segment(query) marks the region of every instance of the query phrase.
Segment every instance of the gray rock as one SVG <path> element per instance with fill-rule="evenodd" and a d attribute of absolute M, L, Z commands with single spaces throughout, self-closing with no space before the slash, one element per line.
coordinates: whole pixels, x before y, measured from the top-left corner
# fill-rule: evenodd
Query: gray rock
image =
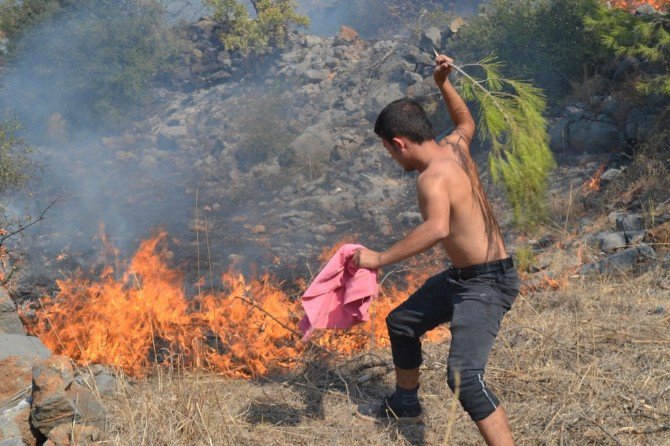
<path fill-rule="evenodd" d="M 612 115 L 619 109 L 620 105 L 619 101 L 614 97 L 610 95 L 605 98 L 602 103 L 600 111 L 605 114 Z"/>
<path fill-rule="evenodd" d="M 384 107 L 393 101 L 404 97 L 400 84 L 396 83 L 379 82 L 369 95 L 365 103 L 366 118 L 373 122 Z"/>
<path fill-rule="evenodd" d="M 648 16 L 653 16 L 657 14 L 658 14 L 658 12 L 654 7 L 649 4 L 645 3 L 637 8 L 635 11 L 636 16 L 637 15 Z"/>
<path fill-rule="evenodd" d="M 302 161 L 309 160 L 316 162 L 328 159 L 333 148 L 336 144 L 337 140 L 331 129 L 324 123 L 318 123 L 309 127 L 290 144 L 289 148 L 293 150 L 297 157 Z"/>
<path fill-rule="evenodd" d="M 17 313 L 16 308 L 12 300 L 4 288 L 0 287 L 0 333 L 26 334 L 23 325 L 20 320 Z"/>
<path fill-rule="evenodd" d="M 568 124 L 569 122 L 567 118 L 558 118 L 549 124 L 548 128 L 548 132 L 550 139 L 550 147 L 554 152 L 561 153 L 565 153 L 569 147 L 568 132 Z"/>
<path fill-rule="evenodd" d="M 26 446 L 21 437 L 20 436 L 18 437 L 12 437 L 4 440 L 0 440 L 0 446 Z"/>
<path fill-rule="evenodd" d="M 320 44 L 323 43 L 323 39 L 320 37 L 313 35 L 304 35 L 302 39 L 302 43 L 304 46 L 309 48 Z"/>
<path fill-rule="evenodd" d="M 599 249 L 603 252 L 607 253 L 611 253 L 619 249 L 627 247 L 627 241 L 625 235 L 622 233 L 618 232 L 616 233 L 602 233 L 596 236 L 596 239 L 598 242 Z"/>
<path fill-rule="evenodd" d="M 615 218 L 615 228 L 619 231 L 624 231 L 628 232 L 633 231 L 640 231 L 644 230 L 644 218 L 639 214 L 635 213 L 633 214 L 628 214 L 620 215 Z"/>
<path fill-rule="evenodd" d="M 403 80 L 409 85 L 411 85 L 418 82 L 422 82 L 423 81 L 423 77 L 419 74 L 415 72 L 411 71 L 405 71 L 403 74 Z"/>
<path fill-rule="evenodd" d="M 323 80 L 324 76 L 323 71 L 319 70 L 312 69 L 308 69 L 303 73 L 303 77 L 306 82 L 311 83 L 319 83 Z"/>
<path fill-rule="evenodd" d="M 653 249 L 647 245 L 640 245 L 611 255 L 597 262 L 581 266 L 580 274 L 584 275 L 591 274 L 608 274 L 620 272 L 630 269 L 639 261 L 645 259 L 654 257 L 655 254 Z"/>
<path fill-rule="evenodd" d="M 655 116 L 654 110 L 651 107 L 645 106 L 639 108 L 633 109 L 628 115 L 626 119 L 625 130 L 626 137 L 629 139 L 635 139 L 640 141 L 645 140 L 650 136 L 654 126 Z"/>
<path fill-rule="evenodd" d="M 432 54 L 434 50 L 438 50 L 441 48 L 442 40 L 442 33 L 438 28 L 434 27 L 430 27 L 422 32 L 419 45 L 420 49 L 424 51 Z"/>
<path fill-rule="evenodd" d="M 570 122 L 574 122 L 578 121 L 583 118 L 584 114 L 584 110 L 581 108 L 572 105 L 567 107 L 566 107 L 563 113 L 563 114 Z"/>
<path fill-rule="evenodd" d="M 606 181 L 611 181 L 613 180 L 621 174 L 621 170 L 615 168 L 611 168 L 607 170 L 601 175 L 601 180 Z"/>
<path fill-rule="evenodd" d="M 51 356 L 51 352 L 37 337 L 5 333 L 0 333 L 0 360 L 11 356 L 47 358 Z"/>
<path fill-rule="evenodd" d="M 406 211 L 400 213 L 396 219 L 406 226 L 413 227 L 419 225 L 423 221 L 420 213 L 413 211 Z"/>
<path fill-rule="evenodd" d="M 194 24 L 194 26 L 198 29 L 204 34 L 206 38 L 210 37 L 215 24 L 212 20 L 208 19 L 203 19 Z"/>
<path fill-rule="evenodd" d="M 613 151 L 621 146 L 623 142 L 622 135 L 614 124 L 591 121 L 579 121 L 569 125 L 569 139 L 572 149 L 578 152 L 597 153 L 608 153 Z"/>
<path fill-rule="evenodd" d="M 640 64 L 640 63 L 636 58 L 632 57 L 625 57 L 618 65 L 613 74 L 613 79 L 619 81 L 624 80 L 628 76 L 636 72 Z"/>
<path fill-rule="evenodd" d="M 162 126 L 157 133 L 156 138 L 156 144 L 158 148 L 162 150 L 173 151 L 177 150 L 179 146 L 179 140 L 187 136 L 188 132 L 186 126 Z"/>

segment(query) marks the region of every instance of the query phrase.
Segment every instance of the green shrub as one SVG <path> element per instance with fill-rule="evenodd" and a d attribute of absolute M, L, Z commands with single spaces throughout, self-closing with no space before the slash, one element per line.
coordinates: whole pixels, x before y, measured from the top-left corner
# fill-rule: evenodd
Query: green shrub
<path fill-rule="evenodd" d="M 472 61 L 479 60 L 493 53 L 507 63 L 505 74 L 513 77 L 531 80 L 547 92 L 548 100 L 560 99 L 570 88 L 570 81 L 581 77 L 583 73 L 592 71 L 610 56 L 611 52 L 602 45 L 594 31 L 584 26 L 585 18 L 595 12 L 599 5 L 598 0 L 493 0 L 483 8 L 483 12 L 471 18 L 459 31 L 452 47 L 447 50 L 461 60 Z"/>
<path fill-rule="evenodd" d="M 10 45 L 10 71 L 5 83 L 5 100 L 14 107 L 22 120 L 33 129 L 38 128 L 45 130 L 54 113 L 62 116 L 68 128 L 88 127 L 110 129 L 130 122 L 145 102 L 147 88 L 152 80 L 172 66 L 181 50 L 181 37 L 167 23 L 163 10 L 157 0 L 84 0 L 77 2 L 34 0 L 25 3 L 17 1 L 12 9 L 5 4 L 0 22 L 14 39 Z M 45 6 L 33 11 L 42 15 L 34 16 L 26 13 L 26 4 Z M 12 11 L 18 19 L 8 20 Z"/>
<path fill-rule="evenodd" d="M 205 0 L 205 4 L 209 5 L 214 11 L 214 19 L 223 25 L 224 30 L 220 37 L 227 50 L 239 50 L 245 53 L 250 51 L 263 52 L 271 48 L 284 47 L 290 37 L 296 28 L 308 26 L 309 22 L 308 18 L 299 14 L 295 11 L 297 4 L 292 0 L 250 0 L 257 15 L 252 19 L 244 3 L 234 0 Z"/>

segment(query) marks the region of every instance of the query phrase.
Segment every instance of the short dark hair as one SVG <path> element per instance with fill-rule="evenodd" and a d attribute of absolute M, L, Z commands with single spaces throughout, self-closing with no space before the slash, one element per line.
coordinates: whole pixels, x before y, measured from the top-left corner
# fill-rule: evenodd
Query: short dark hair
<path fill-rule="evenodd" d="M 384 139 L 390 142 L 394 137 L 403 136 L 415 143 L 419 144 L 435 138 L 435 132 L 432 124 L 422 106 L 417 102 L 408 98 L 403 98 L 390 103 L 382 111 L 377 118 L 374 129 L 375 133 Z"/>

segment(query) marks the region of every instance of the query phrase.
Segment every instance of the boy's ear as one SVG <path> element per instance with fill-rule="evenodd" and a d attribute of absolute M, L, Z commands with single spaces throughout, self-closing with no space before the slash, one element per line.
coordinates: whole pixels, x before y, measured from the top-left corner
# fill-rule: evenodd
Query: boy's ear
<path fill-rule="evenodd" d="M 394 137 L 391 142 L 391 143 L 396 150 L 397 151 L 406 150 L 407 146 L 407 142 L 401 137 Z"/>

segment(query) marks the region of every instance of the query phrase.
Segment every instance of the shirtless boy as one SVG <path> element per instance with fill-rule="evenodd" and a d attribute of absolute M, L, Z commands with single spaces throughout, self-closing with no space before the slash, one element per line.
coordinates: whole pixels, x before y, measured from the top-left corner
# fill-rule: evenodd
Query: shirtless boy
<path fill-rule="evenodd" d="M 448 80 L 452 59 L 438 54 L 433 76 L 456 128 L 450 135 L 437 143 L 433 127 L 419 103 L 404 98 L 390 104 L 380 113 L 374 128 L 393 159 L 407 171 L 419 171 L 417 185 L 419 206 L 424 221 L 404 238 L 383 252 L 361 249 L 354 255 L 354 260 L 360 267 L 377 268 L 403 260 L 427 250 L 439 243 L 453 263 L 449 269 L 427 280 L 425 284 L 404 302 L 392 311 L 386 319 L 396 374 L 396 391 L 378 404 L 362 405 L 358 409 L 361 414 L 379 418 L 415 418 L 422 412 L 418 397 L 419 370 L 422 360 L 420 336 L 440 324 L 450 322 L 451 343 L 447 364 L 448 383 L 453 392 L 458 388 L 459 402 L 476 424 L 488 445 L 514 445 L 505 410 L 484 381 L 484 369 L 504 315 L 511 307 L 518 293 L 519 281 L 486 197 L 483 192 L 469 149 L 475 130 L 475 123 L 466 105 Z"/>

